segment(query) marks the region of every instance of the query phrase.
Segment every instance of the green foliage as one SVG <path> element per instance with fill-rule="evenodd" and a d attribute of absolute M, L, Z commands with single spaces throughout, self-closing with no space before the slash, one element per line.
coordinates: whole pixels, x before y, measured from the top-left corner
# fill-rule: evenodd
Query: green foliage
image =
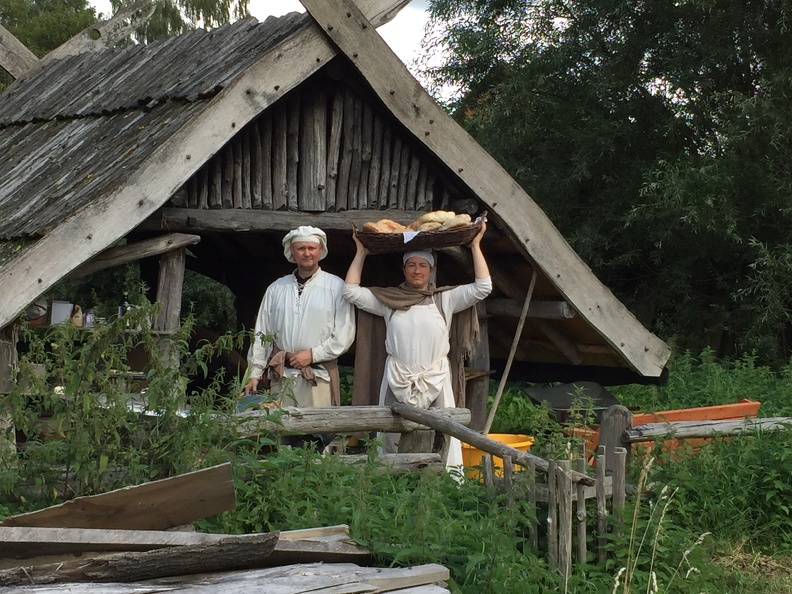
<path fill-rule="evenodd" d="M 0 470 L 0 504 L 12 504 L 25 498 L 38 505 L 64 498 L 104 491 L 117 486 L 137 483 L 185 472 L 227 457 L 223 450 L 234 431 L 226 413 L 233 409 L 226 380 L 221 374 L 211 377 L 207 388 L 187 393 L 187 377 L 208 373 L 208 363 L 216 353 L 240 346 L 243 336 L 226 335 L 214 343 L 206 343 L 192 353 L 188 352 L 189 322 L 171 337 L 171 356 L 160 351 L 161 339 L 148 329 L 148 321 L 157 311 L 150 305 L 130 312 L 109 324 L 82 331 L 65 322 L 46 330 L 43 336 L 26 328 L 22 337 L 27 349 L 20 359 L 20 377 L 9 399 L 15 428 L 23 438 L 19 460 L 7 460 Z M 143 389 L 145 412 L 142 416 L 133 409 L 133 395 Z M 143 358 L 145 367 L 131 368 L 131 361 Z M 237 380 L 230 394 L 237 395 L 240 388 Z"/>

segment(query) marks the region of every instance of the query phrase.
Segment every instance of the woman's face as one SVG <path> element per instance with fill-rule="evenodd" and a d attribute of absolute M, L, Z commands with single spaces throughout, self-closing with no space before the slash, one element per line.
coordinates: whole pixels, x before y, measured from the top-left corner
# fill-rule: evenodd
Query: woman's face
<path fill-rule="evenodd" d="M 413 256 L 404 263 L 403 269 L 405 277 L 405 281 L 408 286 L 415 289 L 427 289 L 430 280 L 432 269 L 428 261 L 423 258 L 417 256 Z"/>

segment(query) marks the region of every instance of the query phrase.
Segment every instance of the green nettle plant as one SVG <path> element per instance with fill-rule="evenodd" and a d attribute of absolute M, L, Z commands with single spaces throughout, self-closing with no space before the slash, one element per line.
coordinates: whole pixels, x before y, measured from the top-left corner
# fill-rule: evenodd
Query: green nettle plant
<path fill-rule="evenodd" d="M 148 328 L 157 310 L 151 305 L 136 308 L 108 324 L 82 330 L 65 323 L 40 331 L 23 327 L 20 344 L 27 349 L 20 355 L 19 378 L 8 400 L 20 450 L 0 470 L 0 503 L 30 500 L 32 506 L 174 475 L 229 458 L 224 446 L 234 434 L 230 416 L 239 387 L 238 378 L 225 378 L 222 372 L 210 374 L 209 363 L 220 352 L 241 347 L 244 336 L 227 334 L 214 343 L 203 343 L 190 353 L 189 342 L 191 327 L 189 320 L 175 333 L 163 338 Z M 188 376 L 204 376 L 208 384 L 200 390 L 187 391 Z M 134 360 L 144 361 L 135 371 L 132 365 Z"/>

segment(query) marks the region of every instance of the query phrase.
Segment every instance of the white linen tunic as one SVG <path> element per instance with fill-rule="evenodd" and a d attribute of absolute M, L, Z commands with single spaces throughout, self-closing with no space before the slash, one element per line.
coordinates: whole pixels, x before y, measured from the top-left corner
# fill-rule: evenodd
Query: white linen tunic
<path fill-rule="evenodd" d="M 354 308 L 343 297 L 343 279 L 319 269 L 305 284 L 301 294 L 294 273 L 284 276 L 272 283 L 267 289 L 259 309 L 255 327 L 255 338 L 251 350 L 251 377 L 260 379 L 273 349 L 271 343 L 261 341 L 259 333 L 275 335 L 275 343 L 280 350 L 295 352 L 306 349 L 311 349 L 313 363 L 317 364 L 337 358 L 348 350 L 353 342 L 355 334 Z M 324 367 L 314 366 L 314 372 L 317 377 L 329 382 L 329 374 Z M 300 370 L 288 368 L 284 371 L 287 377 L 302 379 Z"/>
<path fill-rule="evenodd" d="M 370 290 L 357 284 L 345 284 L 344 297 L 362 310 L 384 317 L 386 325 L 386 353 L 385 372 L 380 390 L 379 405 L 385 405 L 389 386 L 397 400 L 421 408 L 451 408 L 455 406 L 448 356 L 450 348 L 449 330 L 453 314 L 472 306 L 486 297 L 492 290 L 492 281 L 489 277 L 439 293 L 443 315 L 433 302 L 413 306 L 406 310 L 394 310 L 382 304 Z M 453 439 L 446 462 L 446 466 L 461 466 L 461 447 L 458 440 Z"/>

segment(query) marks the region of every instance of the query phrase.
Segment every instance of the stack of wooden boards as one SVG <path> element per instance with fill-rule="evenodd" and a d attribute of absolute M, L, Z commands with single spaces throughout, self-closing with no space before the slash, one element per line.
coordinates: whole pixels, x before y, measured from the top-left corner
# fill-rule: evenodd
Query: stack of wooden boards
<path fill-rule="evenodd" d="M 408 568 L 384 568 L 368 567 L 372 560 L 369 551 L 353 542 L 345 525 L 289 531 L 239 535 L 196 533 L 189 522 L 235 508 L 235 500 L 230 463 L 170 478 L 75 500 L 35 512 L 6 518 L 0 524 L 0 592 L 39 591 L 45 583 L 47 592 L 101 592 L 119 594 L 166 592 L 236 593 L 255 591 L 283 594 L 343 592 L 347 594 L 383 592 L 406 594 L 447 594 L 444 583 L 450 576 L 446 567 L 432 564 Z"/>

